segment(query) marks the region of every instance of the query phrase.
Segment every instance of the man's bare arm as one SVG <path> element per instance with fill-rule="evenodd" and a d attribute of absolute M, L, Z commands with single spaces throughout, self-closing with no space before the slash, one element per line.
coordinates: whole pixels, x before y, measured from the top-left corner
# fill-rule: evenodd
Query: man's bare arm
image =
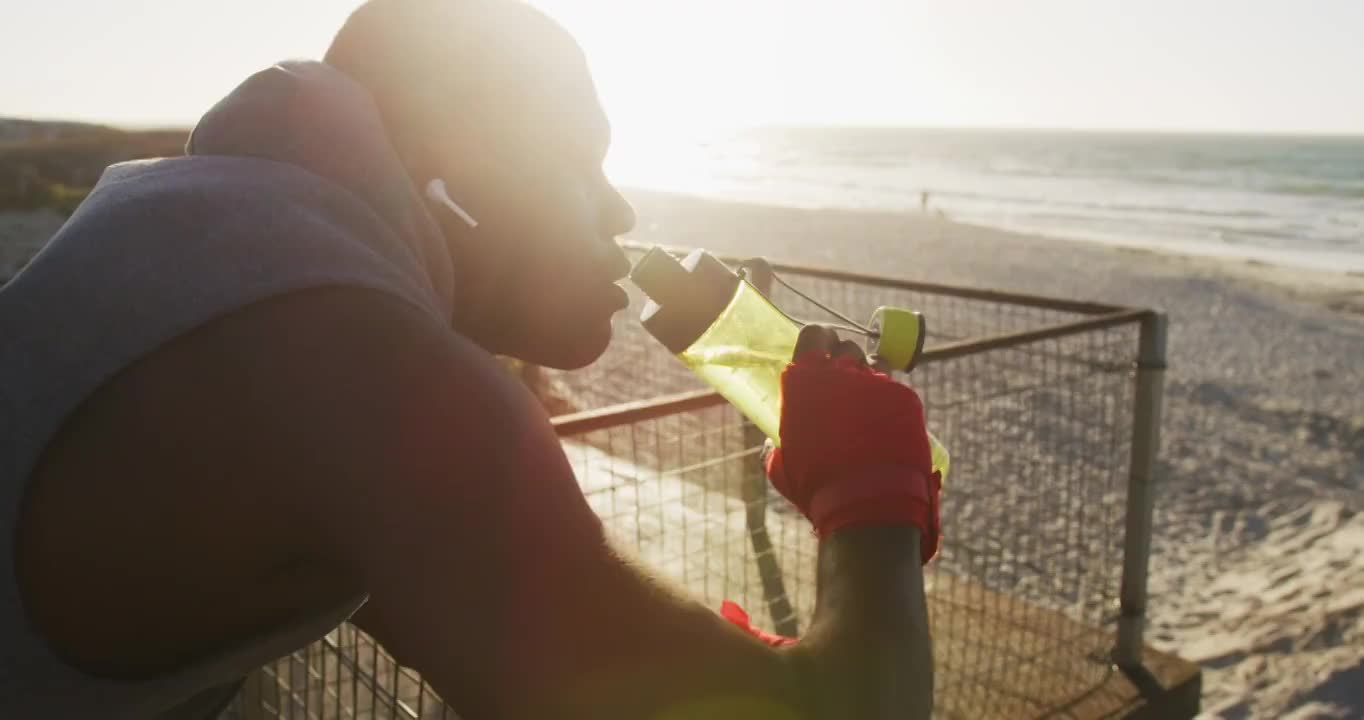
<path fill-rule="evenodd" d="M 931 703 L 930 663 L 917 529 L 889 528 L 840 531 L 822 543 L 816 620 L 797 649 L 777 652 L 741 633 L 708 609 L 652 579 L 610 548 L 600 523 L 584 499 L 552 429 L 535 400 L 485 353 L 396 301 L 354 292 L 341 299 L 322 297 L 348 318 L 344 332 L 310 331 L 311 353 L 320 361 L 287 381 L 281 391 L 302 394 L 281 408 L 331 403 L 330 413 L 289 424 L 306 457 L 326 457 L 327 476 L 298 482 L 297 503 L 315 525 L 313 552 L 371 594 L 368 625 L 400 660 L 416 668 L 466 717 L 707 717 L 926 717 Z"/>

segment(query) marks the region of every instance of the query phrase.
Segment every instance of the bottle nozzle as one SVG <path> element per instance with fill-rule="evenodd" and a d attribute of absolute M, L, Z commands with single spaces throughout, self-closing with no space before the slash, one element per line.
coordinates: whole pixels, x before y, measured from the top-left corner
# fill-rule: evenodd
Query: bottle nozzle
<path fill-rule="evenodd" d="M 694 281 L 683 264 L 661 248 L 653 247 L 631 268 L 629 279 L 651 300 L 661 305 L 672 305 L 684 302 Z"/>
<path fill-rule="evenodd" d="M 630 274 L 630 279 L 649 299 L 641 315 L 641 321 L 645 328 L 674 353 L 682 352 L 704 333 L 732 300 L 742 279 L 714 256 L 702 250 L 695 250 L 680 262 L 661 248 L 655 247 L 636 263 Z"/>

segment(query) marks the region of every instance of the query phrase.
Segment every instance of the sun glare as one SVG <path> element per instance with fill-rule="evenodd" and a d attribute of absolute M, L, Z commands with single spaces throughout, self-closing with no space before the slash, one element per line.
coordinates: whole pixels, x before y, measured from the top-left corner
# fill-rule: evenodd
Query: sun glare
<path fill-rule="evenodd" d="M 567 27 L 575 35 L 587 55 L 600 96 L 613 125 L 613 147 L 607 162 L 607 173 L 618 183 L 631 186 L 683 188 L 695 192 L 718 192 L 704 159 L 696 152 L 711 139 L 728 134 L 737 128 L 771 121 L 780 116 L 782 41 L 786 34 L 780 4 L 765 0 L 735 3 L 699 0 L 684 8 L 674 3 L 584 2 L 577 0 L 538 0 L 533 3 Z"/>

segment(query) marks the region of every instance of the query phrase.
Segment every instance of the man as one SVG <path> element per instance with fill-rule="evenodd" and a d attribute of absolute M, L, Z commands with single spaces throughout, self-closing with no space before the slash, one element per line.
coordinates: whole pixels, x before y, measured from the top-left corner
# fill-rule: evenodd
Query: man
<path fill-rule="evenodd" d="M 566 369 L 591 363 L 607 345 L 627 263 L 613 241 L 635 222 L 631 210 L 601 173 L 609 133 L 579 49 L 562 29 L 526 5 L 502 0 L 373 0 L 354 13 L 322 63 L 289 63 L 253 76 L 203 118 L 181 158 L 115 166 L 47 248 L 0 295 L 0 587 L 0 717 L 208 717 L 218 712 L 248 670 L 311 641 L 364 605 L 354 619 L 468 718 L 769 718 L 928 717 L 932 680 L 920 561 L 930 497 L 922 412 L 910 390 L 869 417 L 837 397 L 860 394 L 873 410 L 891 382 L 868 369 L 859 351 L 818 327 L 805 332 L 788 386 L 778 487 L 806 511 L 821 532 L 819 606 L 811 630 L 793 647 L 772 649 L 648 576 L 610 549 L 538 404 L 496 364 L 493 353 Z M 899 434 L 873 443 L 866 434 L 887 426 Z"/>

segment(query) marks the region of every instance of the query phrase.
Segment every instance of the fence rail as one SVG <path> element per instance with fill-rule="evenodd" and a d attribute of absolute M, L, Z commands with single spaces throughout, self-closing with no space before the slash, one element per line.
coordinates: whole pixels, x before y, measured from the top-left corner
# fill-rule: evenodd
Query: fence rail
<path fill-rule="evenodd" d="M 1072 300 L 1038 295 L 935 283 L 834 269 L 784 261 L 767 261 L 771 268 L 779 273 L 854 284 L 874 288 L 882 288 L 994 303 L 1046 309 L 1082 314 L 1105 314 L 1134 309 L 1111 304 Z M 733 266 L 742 266 L 750 258 L 734 255 L 716 255 L 719 259 Z M 627 252 L 641 254 L 655 246 L 628 242 L 621 245 Z M 692 248 L 659 246 L 674 255 L 681 256 L 690 252 Z"/>

